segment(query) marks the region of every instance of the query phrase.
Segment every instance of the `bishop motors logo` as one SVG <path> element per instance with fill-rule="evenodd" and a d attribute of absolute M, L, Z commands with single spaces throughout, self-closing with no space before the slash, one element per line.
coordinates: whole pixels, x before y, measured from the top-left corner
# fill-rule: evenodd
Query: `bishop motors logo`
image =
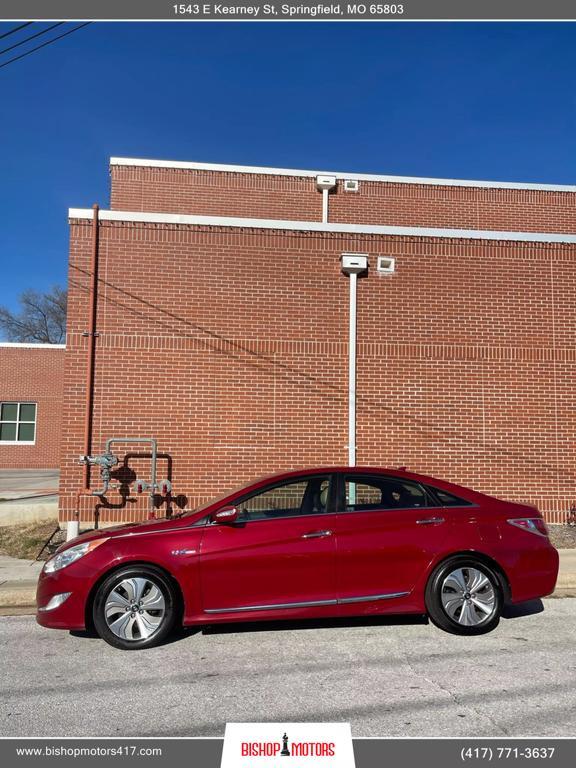
<path fill-rule="evenodd" d="M 241 757 L 274 757 L 278 756 L 287 757 L 334 757 L 336 753 L 336 744 L 332 741 L 295 741 L 290 744 L 287 733 L 283 734 L 282 741 L 245 741 L 241 742 Z"/>
<path fill-rule="evenodd" d="M 221 768 L 355 768 L 351 731 L 349 723 L 227 723 L 222 756 Z"/>

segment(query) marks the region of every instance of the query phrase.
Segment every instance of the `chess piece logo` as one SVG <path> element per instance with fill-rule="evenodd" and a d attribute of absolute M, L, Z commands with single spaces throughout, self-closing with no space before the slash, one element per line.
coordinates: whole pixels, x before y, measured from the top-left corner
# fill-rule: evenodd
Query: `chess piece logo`
<path fill-rule="evenodd" d="M 281 752 L 280 753 L 281 756 L 290 756 L 290 752 L 288 746 L 288 737 L 286 733 L 285 733 L 282 738 L 283 743 L 283 747 Z"/>

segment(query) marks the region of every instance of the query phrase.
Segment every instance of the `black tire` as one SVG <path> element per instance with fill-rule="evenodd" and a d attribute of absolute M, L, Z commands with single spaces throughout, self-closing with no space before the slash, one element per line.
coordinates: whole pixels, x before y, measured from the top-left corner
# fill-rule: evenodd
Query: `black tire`
<path fill-rule="evenodd" d="M 472 556 L 455 556 L 441 563 L 433 572 L 426 586 L 425 601 L 429 617 L 434 624 L 448 633 L 468 636 L 484 634 L 494 630 L 499 623 L 504 602 L 501 582 L 496 572 L 481 560 Z M 487 580 L 482 589 L 472 594 L 468 590 L 468 584 L 472 583 L 470 574 L 482 574 Z M 456 579 L 455 574 L 462 574 L 465 592 L 460 593 L 457 588 L 460 578 Z M 489 607 L 491 613 L 483 614 Z M 482 610 L 478 606 L 479 602 L 483 605 Z M 458 607 L 461 599 L 462 607 Z"/>
<path fill-rule="evenodd" d="M 113 647 L 125 650 L 135 650 L 153 647 L 161 643 L 171 633 L 178 618 L 178 598 L 173 585 L 165 573 L 153 566 L 138 565 L 124 567 L 114 572 L 103 581 L 95 596 L 92 610 L 94 626 L 99 636 Z M 144 581 L 140 598 L 140 608 L 135 608 L 139 601 L 133 596 L 137 594 Z M 145 603 L 146 599 L 150 607 L 146 610 Z M 145 632 L 151 633 L 144 637 Z"/>

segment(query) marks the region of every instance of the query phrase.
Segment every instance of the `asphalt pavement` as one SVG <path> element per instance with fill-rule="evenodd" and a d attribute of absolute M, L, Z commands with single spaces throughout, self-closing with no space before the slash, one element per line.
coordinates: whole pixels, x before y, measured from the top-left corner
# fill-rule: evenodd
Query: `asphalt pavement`
<path fill-rule="evenodd" d="M 453 637 L 418 619 L 324 624 L 230 625 L 223 629 L 187 632 L 162 647 L 136 652 L 121 652 L 94 638 L 40 628 L 30 616 L 0 617 L 0 736 L 223 736 L 225 721 L 351 721 L 353 736 L 506 736 L 573 736 L 576 717 L 576 599 L 539 600 L 522 608 L 524 615 L 505 618 L 493 633 L 475 638 Z"/>

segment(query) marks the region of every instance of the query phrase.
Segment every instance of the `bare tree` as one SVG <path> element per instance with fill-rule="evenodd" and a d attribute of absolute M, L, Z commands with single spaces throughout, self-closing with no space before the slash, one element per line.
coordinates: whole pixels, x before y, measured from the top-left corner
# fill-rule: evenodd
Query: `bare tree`
<path fill-rule="evenodd" d="M 67 291 L 60 286 L 53 286 L 50 291 L 42 293 L 32 290 L 28 290 L 22 293 L 18 299 L 22 310 L 18 313 L 11 312 L 5 307 L 0 307 L 0 329 L 8 341 L 21 342 L 51 343 L 55 344 L 64 342 L 66 329 L 66 315 Z"/>

